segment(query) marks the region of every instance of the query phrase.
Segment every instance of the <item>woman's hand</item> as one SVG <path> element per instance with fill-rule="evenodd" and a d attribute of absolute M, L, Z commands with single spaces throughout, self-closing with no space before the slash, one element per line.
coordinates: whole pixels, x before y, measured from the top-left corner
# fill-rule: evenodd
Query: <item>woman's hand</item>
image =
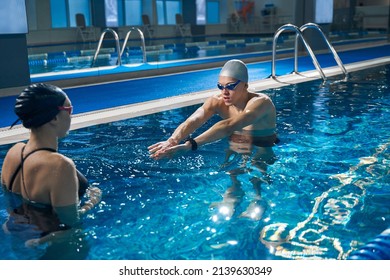
<path fill-rule="evenodd" d="M 101 200 L 102 195 L 102 191 L 97 187 L 89 187 L 86 192 L 86 194 L 89 199 L 94 205 L 98 204 Z"/>
<path fill-rule="evenodd" d="M 88 187 L 88 188 L 86 191 L 86 196 L 89 198 L 79 210 L 81 214 L 84 214 L 96 206 L 101 200 L 102 195 L 102 191 L 99 188 L 95 187 Z"/>
<path fill-rule="evenodd" d="M 25 247 L 30 248 L 35 248 L 41 245 L 41 241 L 40 238 L 35 238 L 37 239 L 30 239 L 25 242 Z"/>

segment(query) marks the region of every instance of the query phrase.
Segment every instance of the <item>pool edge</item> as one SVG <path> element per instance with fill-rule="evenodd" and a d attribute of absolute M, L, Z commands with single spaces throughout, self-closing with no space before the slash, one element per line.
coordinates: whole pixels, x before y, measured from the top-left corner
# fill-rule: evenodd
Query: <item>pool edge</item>
<path fill-rule="evenodd" d="M 186 94 L 127 105 L 73 115 L 72 119 L 71 130 L 74 130 L 91 126 L 108 123 L 141 116 L 198 104 L 202 103 L 208 97 L 219 91 L 213 89 Z M 312 70 L 296 74 L 291 74 L 279 77 L 277 82 L 270 78 L 254 81 L 250 83 L 250 89 L 257 92 L 272 88 L 277 88 L 313 80 L 322 79 L 316 70 Z M 25 129 L 21 124 L 10 129 L 8 127 L 0 128 L 0 145 L 5 145 L 28 139 L 29 134 L 29 130 Z M 368 60 L 344 65 L 348 72 L 352 72 L 388 64 L 390 63 L 390 56 Z M 337 76 L 343 73 L 338 66 L 334 66 L 322 69 L 327 77 Z"/>

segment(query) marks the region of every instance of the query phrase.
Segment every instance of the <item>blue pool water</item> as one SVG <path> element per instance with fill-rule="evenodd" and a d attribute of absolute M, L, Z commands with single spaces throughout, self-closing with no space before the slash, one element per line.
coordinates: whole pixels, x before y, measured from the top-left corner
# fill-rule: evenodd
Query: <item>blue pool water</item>
<path fill-rule="evenodd" d="M 181 122 L 197 108 L 189 107 L 73 131 L 60 144 L 60 151 L 74 159 L 78 167 L 94 185 L 98 186 L 105 192 L 100 206 L 84 219 L 84 234 L 89 247 L 86 259 L 303 259 L 307 258 L 330 259 L 345 259 L 351 251 L 355 250 L 389 226 L 390 172 L 390 132 L 388 128 L 390 113 L 390 67 L 386 66 L 353 73 L 348 81 L 330 81 L 322 86 L 321 80 L 266 91 L 274 101 L 278 112 L 278 133 L 281 141 L 274 149 L 278 158 L 265 175 L 238 156 L 225 161 L 228 140 L 222 140 L 175 159 L 155 162 L 148 157 L 147 146 L 168 137 Z M 230 218 L 218 211 L 219 207 L 211 207 L 214 202 L 220 202 L 226 190 L 233 182 L 230 174 L 236 174 L 235 178 L 246 194 Z M 38 259 L 43 250 L 21 254 L 26 251 L 10 236 L 0 231 L 0 256 L 4 259 Z M 255 197 L 252 183 L 254 178 L 262 179 L 262 198 L 257 204 L 260 214 L 257 220 L 242 216 Z M 8 216 L 4 194 L 0 191 L 0 224 L 4 223 Z M 1 161 L 10 145 L 0 146 Z M 206 128 L 217 121 L 216 117 L 207 123 Z"/>
<path fill-rule="evenodd" d="M 119 106 L 131 104 L 184 94 L 206 90 L 216 89 L 216 81 L 221 67 L 178 73 L 174 75 L 163 75 L 156 77 L 133 79 L 117 82 L 114 86 L 110 84 L 87 85 L 82 87 L 67 88 L 65 92 L 69 95 L 75 106 L 74 111 L 76 114 Z M 389 45 L 369 47 L 365 49 L 352 50 L 339 52 L 339 56 L 345 65 L 356 62 L 384 57 L 388 56 L 390 49 Z M 0 110 L 2 113 L 0 120 L 0 128 L 9 127 L 15 120 L 15 115 L 13 111 L 13 107 L 15 103 L 15 96 L 0 97 Z M 271 61 L 264 61 L 256 63 L 247 63 L 248 67 L 250 82 L 265 79 L 271 75 Z M 289 74 L 294 68 L 294 58 L 287 59 L 278 59 L 276 63 L 276 75 L 282 75 Z M 337 66 L 332 54 L 327 54 L 318 54 L 317 58 L 322 68 Z M 316 69 L 315 68 L 309 56 L 299 57 L 299 71 L 302 72 Z M 98 72 L 86 73 L 83 72 L 75 73 L 71 76 L 65 75 L 62 78 L 70 79 L 84 76 L 93 77 L 100 74 L 105 71 L 99 70 Z M 57 76 L 46 76 L 44 77 L 32 77 L 32 82 L 56 83 Z M 146 64 L 131 70 L 123 67 L 118 67 L 117 71 L 142 71 L 150 65 Z M 182 62 L 175 62 L 164 66 L 160 65 L 156 67 L 178 67 L 183 66 Z M 223 56 L 212 59 L 216 62 L 219 62 L 221 66 L 226 62 L 227 58 Z M 194 63 L 202 63 L 202 61 L 195 61 Z M 183 62 L 190 66 L 190 62 Z M 15 91 L 15 95 L 19 94 Z"/>

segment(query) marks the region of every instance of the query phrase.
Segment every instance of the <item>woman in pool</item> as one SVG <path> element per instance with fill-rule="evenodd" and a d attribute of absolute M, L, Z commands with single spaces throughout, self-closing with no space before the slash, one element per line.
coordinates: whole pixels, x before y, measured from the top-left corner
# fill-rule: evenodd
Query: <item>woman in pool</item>
<path fill-rule="evenodd" d="M 16 99 L 15 112 L 19 118 L 15 123 L 21 120 L 24 127 L 30 129 L 30 136 L 27 143 L 17 143 L 9 150 L 4 160 L 1 172 L 1 183 L 10 196 L 9 218 L 3 226 L 4 231 L 18 235 L 25 243 L 25 247 L 34 247 L 51 245 L 54 255 L 46 254 L 44 258 L 74 258 L 64 255 L 58 255 L 58 244 L 62 243 L 63 247 L 68 247 L 74 237 L 80 226 L 80 215 L 85 213 L 99 203 L 101 198 L 101 189 L 88 187 L 87 179 L 77 170 L 73 161 L 58 152 L 58 139 L 66 136 L 70 128 L 72 109 L 72 104 L 63 90 L 55 86 L 44 84 L 33 84 L 25 89 Z M 87 200 L 83 206 L 79 207 L 80 195 L 86 194 Z"/>

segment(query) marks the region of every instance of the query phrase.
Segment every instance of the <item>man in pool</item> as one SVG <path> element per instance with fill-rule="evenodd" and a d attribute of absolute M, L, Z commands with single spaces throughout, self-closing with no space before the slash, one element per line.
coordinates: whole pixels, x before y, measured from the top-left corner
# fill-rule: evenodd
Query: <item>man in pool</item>
<path fill-rule="evenodd" d="M 219 74 L 217 86 L 221 92 L 205 100 L 203 105 L 194 112 L 190 117 L 177 127 L 173 133 L 167 140 L 151 145 L 148 149 L 151 157 L 156 160 L 173 157 L 198 148 L 203 145 L 229 136 L 230 148 L 227 155 L 227 160 L 232 153 L 251 155 L 251 163 L 264 173 L 268 164 L 272 164 L 275 160 L 275 155 L 272 148 L 278 141 L 276 133 L 276 110 L 272 101 L 266 94 L 250 92 L 248 88 L 248 69 L 242 61 L 234 59 L 226 62 Z M 230 196 L 235 197 L 233 205 L 242 198 L 242 191 L 236 183 L 237 172 L 232 172 L 233 185 L 224 196 L 228 201 Z M 223 119 L 204 132 L 194 138 L 189 136 L 200 127 L 216 113 Z M 253 183 L 259 198 L 260 194 L 259 180 Z"/>
<path fill-rule="evenodd" d="M 248 153 L 252 148 L 256 147 L 256 153 L 265 161 L 273 160 L 274 154 L 271 147 L 277 142 L 276 129 L 276 112 L 275 107 L 272 101 L 267 95 L 260 93 L 255 93 L 248 91 L 248 71 L 246 66 L 241 60 L 230 60 L 223 67 L 219 75 L 219 80 L 217 86 L 221 92 L 207 99 L 204 104 L 193 113 L 187 120 L 182 123 L 166 141 L 159 142 L 148 147 L 151 157 L 155 159 L 170 158 L 188 151 L 197 149 L 201 146 L 229 136 L 230 140 L 233 144 L 233 150 L 244 148 L 243 152 Z M 223 119 L 195 138 L 189 137 L 194 131 L 200 127 L 215 114 L 220 115 Z M 246 144 L 245 147 L 234 145 L 235 144 Z M 184 143 L 179 143 L 184 140 Z"/>

